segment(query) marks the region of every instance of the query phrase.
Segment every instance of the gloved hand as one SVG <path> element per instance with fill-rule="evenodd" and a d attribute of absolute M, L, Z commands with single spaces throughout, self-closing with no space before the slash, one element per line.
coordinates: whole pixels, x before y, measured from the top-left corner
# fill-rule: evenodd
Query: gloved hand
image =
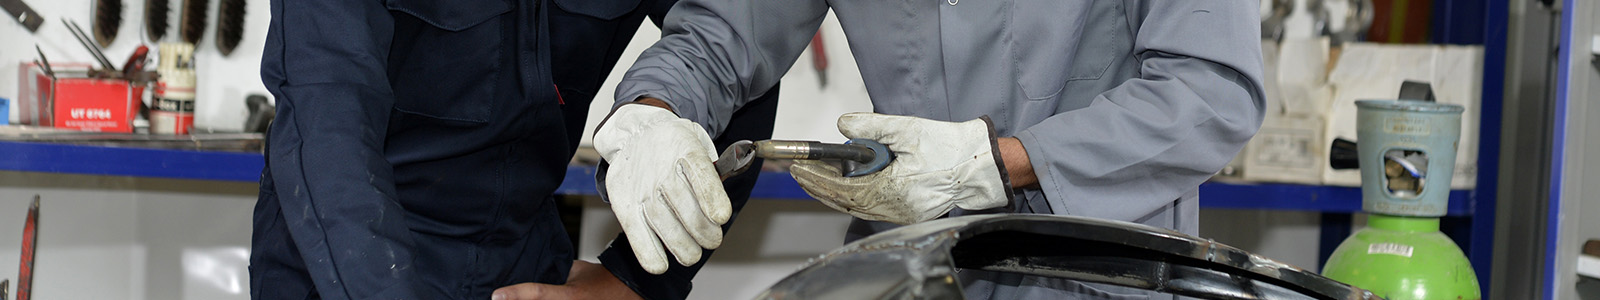
<path fill-rule="evenodd" d="M 801 161 L 791 167 L 791 173 L 804 190 L 824 204 L 862 219 L 907 224 L 938 218 L 956 207 L 971 210 L 995 208 L 1007 205 L 1011 194 L 1000 160 L 992 126 L 986 118 L 957 123 L 930 120 L 922 118 L 865 113 L 851 113 L 840 117 L 837 126 L 845 137 L 873 139 L 889 147 L 898 156 L 883 171 L 856 177 L 843 177 L 838 168 L 830 164 L 814 161 Z"/>
<path fill-rule="evenodd" d="M 610 164 L 603 187 L 612 209 L 625 233 L 641 266 L 651 273 L 662 274 L 668 267 L 662 245 L 669 249 L 681 265 L 692 265 L 700 260 L 702 249 L 716 249 L 722 241 L 721 225 L 730 219 L 731 205 L 713 165 L 717 157 L 710 137 L 699 125 L 660 107 L 638 104 L 620 106 L 595 133 L 594 145 L 603 158 Z"/>

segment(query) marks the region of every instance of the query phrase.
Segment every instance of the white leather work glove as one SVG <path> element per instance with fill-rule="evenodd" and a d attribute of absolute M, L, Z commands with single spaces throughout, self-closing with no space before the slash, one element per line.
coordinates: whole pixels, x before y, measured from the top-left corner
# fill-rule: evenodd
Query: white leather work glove
<path fill-rule="evenodd" d="M 668 268 L 663 246 L 672 253 L 680 264 L 687 266 L 699 262 L 703 249 L 716 249 L 723 239 L 720 225 L 728 221 L 731 214 L 731 205 L 712 163 L 717 158 L 711 138 L 699 125 L 660 107 L 629 103 L 618 108 L 596 132 L 594 140 L 595 148 L 610 165 L 604 178 L 603 188 L 613 210 L 641 266 L 650 273 L 661 274 Z"/>
<path fill-rule="evenodd" d="M 845 137 L 872 139 L 884 144 L 896 154 L 895 160 L 879 172 L 856 177 L 843 177 L 837 166 L 817 161 L 800 161 L 791 167 L 792 175 L 806 192 L 832 208 L 866 220 L 885 221 L 905 225 L 941 217 L 957 206 L 971 211 L 1007 206 L 1011 192 L 1002 167 L 992 127 L 987 117 L 959 123 L 938 121 L 919 118 L 868 113 L 850 113 L 840 117 L 836 126 Z"/>

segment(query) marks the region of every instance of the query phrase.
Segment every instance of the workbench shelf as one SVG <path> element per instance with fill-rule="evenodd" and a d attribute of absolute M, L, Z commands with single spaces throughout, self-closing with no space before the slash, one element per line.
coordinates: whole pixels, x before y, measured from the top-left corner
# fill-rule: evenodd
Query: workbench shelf
<path fill-rule="evenodd" d="M 0 170 L 112 176 L 254 182 L 258 181 L 265 163 L 262 155 L 258 153 L 137 148 L 8 141 L 0 141 Z"/>

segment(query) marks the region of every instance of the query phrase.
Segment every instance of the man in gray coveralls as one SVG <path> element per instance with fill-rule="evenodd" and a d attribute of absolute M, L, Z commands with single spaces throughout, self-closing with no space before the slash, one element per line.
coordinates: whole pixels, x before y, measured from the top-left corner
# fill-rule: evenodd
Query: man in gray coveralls
<path fill-rule="evenodd" d="M 617 88 L 618 107 L 596 134 L 596 146 L 610 163 L 609 198 L 644 268 L 666 269 L 668 251 L 681 263 L 697 262 L 701 248 L 715 248 L 722 238 L 716 225 L 727 219 L 727 205 L 710 164 L 716 153 L 705 137 L 721 132 L 735 109 L 769 90 L 798 58 L 831 7 L 840 20 L 876 111 L 839 117 L 838 127 L 846 137 L 875 139 L 889 146 L 899 157 L 885 170 L 868 176 L 844 178 L 831 166 L 803 162 L 790 169 L 805 190 L 823 203 L 859 218 L 850 227 L 851 240 L 896 226 L 940 217 L 984 213 L 1033 213 L 1084 216 L 1133 222 L 1198 234 L 1198 186 L 1227 163 L 1261 125 L 1264 104 L 1257 0 L 683 0 L 666 16 L 663 39 L 644 53 Z M 969 299 L 1117 299 L 1173 296 L 1125 288 L 1011 274 L 966 270 L 959 273 Z"/>

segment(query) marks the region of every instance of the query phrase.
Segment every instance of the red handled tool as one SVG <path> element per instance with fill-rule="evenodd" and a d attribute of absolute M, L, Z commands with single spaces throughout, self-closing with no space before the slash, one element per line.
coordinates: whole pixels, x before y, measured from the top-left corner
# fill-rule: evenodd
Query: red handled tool
<path fill-rule="evenodd" d="M 142 72 L 146 65 L 149 48 L 143 45 L 141 45 L 136 48 L 134 52 L 123 65 L 124 78 L 133 79 L 138 72 Z"/>
<path fill-rule="evenodd" d="M 21 253 L 21 260 L 19 266 L 19 280 L 17 286 L 17 300 L 29 300 L 31 297 L 31 287 L 34 264 L 34 259 L 37 237 L 37 228 L 38 214 L 40 201 L 39 196 L 36 195 L 30 206 L 26 217 L 23 238 Z"/>
<path fill-rule="evenodd" d="M 825 49 L 822 32 L 819 30 L 814 36 L 810 44 L 812 51 L 812 64 L 815 71 L 817 72 L 819 80 L 819 86 L 825 88 L 828 82 L 827 77 L 828 60 Z"/>

